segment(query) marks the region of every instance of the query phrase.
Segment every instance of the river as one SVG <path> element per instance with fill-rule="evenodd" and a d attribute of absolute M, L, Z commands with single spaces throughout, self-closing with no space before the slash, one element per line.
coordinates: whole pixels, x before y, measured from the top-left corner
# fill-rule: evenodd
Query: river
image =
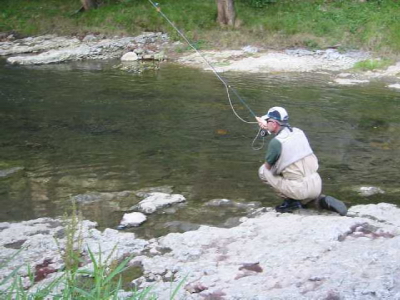
<path fill-rule="evenodd" d="M 205 224 L 222 225 L 229 217 L 245 215 L 242 210 L 206 208 L 202 205 L 211 199 L 224 198 L 242 202 L 259 201 L 264 206 L 271 206 L 281 202 L 270 189 L 259 181 L 257 171 L 263 160 L 266 149 L 254 151 L 251 144 L 257 132 L 257 126 L 243 123 L 232 113 L 224 87 L 212 73 L 168 63 L 163 64 L 159 70 L 147 70 L 140 74 L 126 72 L 114 68 L 115 61 L 80 62 L 31 67 L 11 66 L 0 60 L 0 171 L 20 166 L 23 170 L 0 179 L 0 221 L 16 221 L 48 216 L 52 217 L 62 215 L 71 208 L 71 197 L 90 192 L 111 192 L 163 186 L 172 186 L 174 193 L 183 193 L 188 199 L 188 203 L 173 213 L 162 212 L 151 217 L 137 232 L 146 236 L 159 235 L 176 229 L 166 226 L 166 222 L 179 221 L 189 224 Z M 320 162 L 320 173 L 323 179 L 325 192 L 351 204 L 385 202 L 400 203 L 398 183 L 400 179 L 399 91 L 387 89 L 382 81 L 356 86 L 342 86 L 330 83 L 328 74 L 261 74 L 227 73 L 226 77 L 256 114 L 262 115 L 272 106 L 284 106 L 289 112 L 291 125 L 304 129 Z M 123 212 L 106 202 L 81 207 L 84 217 L 98 222 L 101 226 L 117 227 Z M 357 190 L 360 186 L 378 186 L 386 193 L 367 197 L 360 196 Z M 233 99 L 238 112 L 243 118 L 253 121 L 251 114 L 237 99 Z"/>

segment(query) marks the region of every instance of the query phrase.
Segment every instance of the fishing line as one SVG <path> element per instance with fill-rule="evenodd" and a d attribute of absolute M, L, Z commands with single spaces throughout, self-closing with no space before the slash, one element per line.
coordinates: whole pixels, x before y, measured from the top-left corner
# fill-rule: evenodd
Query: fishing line
<path fill-rule="evenodd" d="M 216 76 L 223 84 L 225 86 L 230 106 L 233 112 L 238 119 L 245 123 L 250 124 L 258 124 L 258 122 L 245 121 L 242 117 L 241 118 L 234 108 L 232 101 L 231 96 L 229 91 L 231 90 L 234 94 L 248 110 L 255 118 L 257 116 L 253 111 L 247 104 L 245 101 L 232 86 L 227 83 L 225 79 L 223 79 L 213 66 L 192 44 L 186 37 L 170 20 L 161 10 L 158 4 L 153 2 L 152 0 L 148 0 L 151 4 L 164 19 L 171 25 L 186 42 L 205 62 L 213 72 Z M 262 129 L 260 128 L 257 134 L 252 143 L 253 150 L 259 150 L 263 148 L 264 144 L 264 136 L 262 136 L 263 140 L 262 139 L 262 144 L 260 148 L 254 148 L 254 144 L 256 140 L 260 134 Z"/>

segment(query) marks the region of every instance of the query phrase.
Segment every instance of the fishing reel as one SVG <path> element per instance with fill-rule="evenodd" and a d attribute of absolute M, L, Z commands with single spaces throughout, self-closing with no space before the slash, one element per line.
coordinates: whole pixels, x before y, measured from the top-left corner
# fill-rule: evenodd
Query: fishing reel
<path fill-rule="evenodd" d="M 262 129 L 260 131 L 260 136 L 263 137 L 267 136 L 271 133 L 269 131 Z"/>

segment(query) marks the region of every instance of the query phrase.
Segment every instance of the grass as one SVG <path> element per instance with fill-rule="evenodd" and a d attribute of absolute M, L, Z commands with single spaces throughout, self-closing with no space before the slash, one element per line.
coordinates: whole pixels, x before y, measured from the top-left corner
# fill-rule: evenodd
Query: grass
<path fill-rule="evenodd" d="M 368 59 L 370 60 L 366 60 L 358 62 L 354 65 L 354 69 L 356 70 L 363 71 L 370 71 L 380 69 L 384 69 L 390 66 L 393 62 L 392 60 L 388 59 Z"/>
<path fill-rule="evenodd" d="M 65 231 L 66 239 L 65 246 L 61 247 L 61 243 L 57 242 L 65 266 L 64 270 L 57 273 L 50 282 L 41 285 L 32 291 L 26 289 L 26 279 L 29 280 L 28 286 L 33 286 L 35 283 L 35 274 L 28 268 L 28 276 L 24 279 L 18 273 L 21 267 L 15 269 L 9 274 L 0 280 L 0 299 L 5 300 L 57 299 L 70 300 L 115 300 L 120 299 L 119 294 L 123 289 L 122 274 L 128 270 L 127 266 L 133 256 L 126 257 L 123 261 L 119 262 L 112 261 L 111 258 L 118 247 L 116 245 L 111 253 L 104 259 L 102 253 L 100 245 L 97 256 L 89 247 L 87 250 L 89 258 L 89 262 L 93 267 L 89 269 L 79 268 L 83 262 L 82 254 L 83 250 L 82 225 L 82 219 L 73 205 L 71 216 L 65 219 Z M 130 295 L 123 298 L 125 299 L 138 300 L 155 300 L 159 298 L 152 292 L 152 286 L 139 291 L 135 290 L 130 290 Z M 17 258 L 24 249 L 20 249 L 7 259 L 0 262 L 0 269 L 5 268 L 10 261 Z M 176 285 L 175 289 L 171 289 L 171 294 L 168 300 L 173 300 L 182 286 L 185 280 L 185 278 Z"/>
<path fill-rule="evenodd" d="M 386 0 L 371 0 L 364 2 L 357 0 L 306 0 L 302 1 L 284 0 L 235 0 L 238 23 L 234 28 L 220 28 L 215 21 L 217 12 L 214 0 L 193 1 L 189 0 L 159 0 L 161 9 L 171 20 L 182 31 L 193 41 L 204 41 L 203 44 L 213 48 L 236 47 L 250 44 L 278 48 L 296 46 L 302 46 L 312 48 L 320 48 L 338 45 L 343 48 L 356 48 L 385 53 L 395 53 L 400 50 L 400 1 Z M 104 0 L 98 9 L 82 13 L 76 13 L 80 6 L 80 0 L 2 0 L 0 15 L 0 32 L 15 31 L 25 36 L 52 33 L 63 35 L 83 35 L 89 33 L 96 33 L 110 35 L 134 35 L 146 31 L 160 31 L 169 33 L 173 39 L 180 40 L 179 36 L 165 20 L 161 17 L 147 0 Z"/>

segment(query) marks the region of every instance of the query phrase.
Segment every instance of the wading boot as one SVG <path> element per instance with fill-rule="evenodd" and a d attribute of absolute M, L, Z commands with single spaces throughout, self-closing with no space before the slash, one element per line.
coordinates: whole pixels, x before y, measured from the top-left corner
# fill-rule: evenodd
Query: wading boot
<path fill-rule="evenodd" d="M 300 201 L 299 200 L 289 199 L 285 199 L 282 204 L 279 205 L 275 207 L 275 209 L 277 212 L 284 213 L 292 213 L 294 210 L 302 208 L 302 205 Z"/>
<path fill-rule="evenodd" d="M 337 213 L 341 215 L 341 216 L 345 216 L 347 213 L 347 208 L 345 204 L 341 201 L 335 198 L 334 197 L 321 195 L 321 196 L 318 200 L 318 204 L 321 208 L 329 210 Z"/>

